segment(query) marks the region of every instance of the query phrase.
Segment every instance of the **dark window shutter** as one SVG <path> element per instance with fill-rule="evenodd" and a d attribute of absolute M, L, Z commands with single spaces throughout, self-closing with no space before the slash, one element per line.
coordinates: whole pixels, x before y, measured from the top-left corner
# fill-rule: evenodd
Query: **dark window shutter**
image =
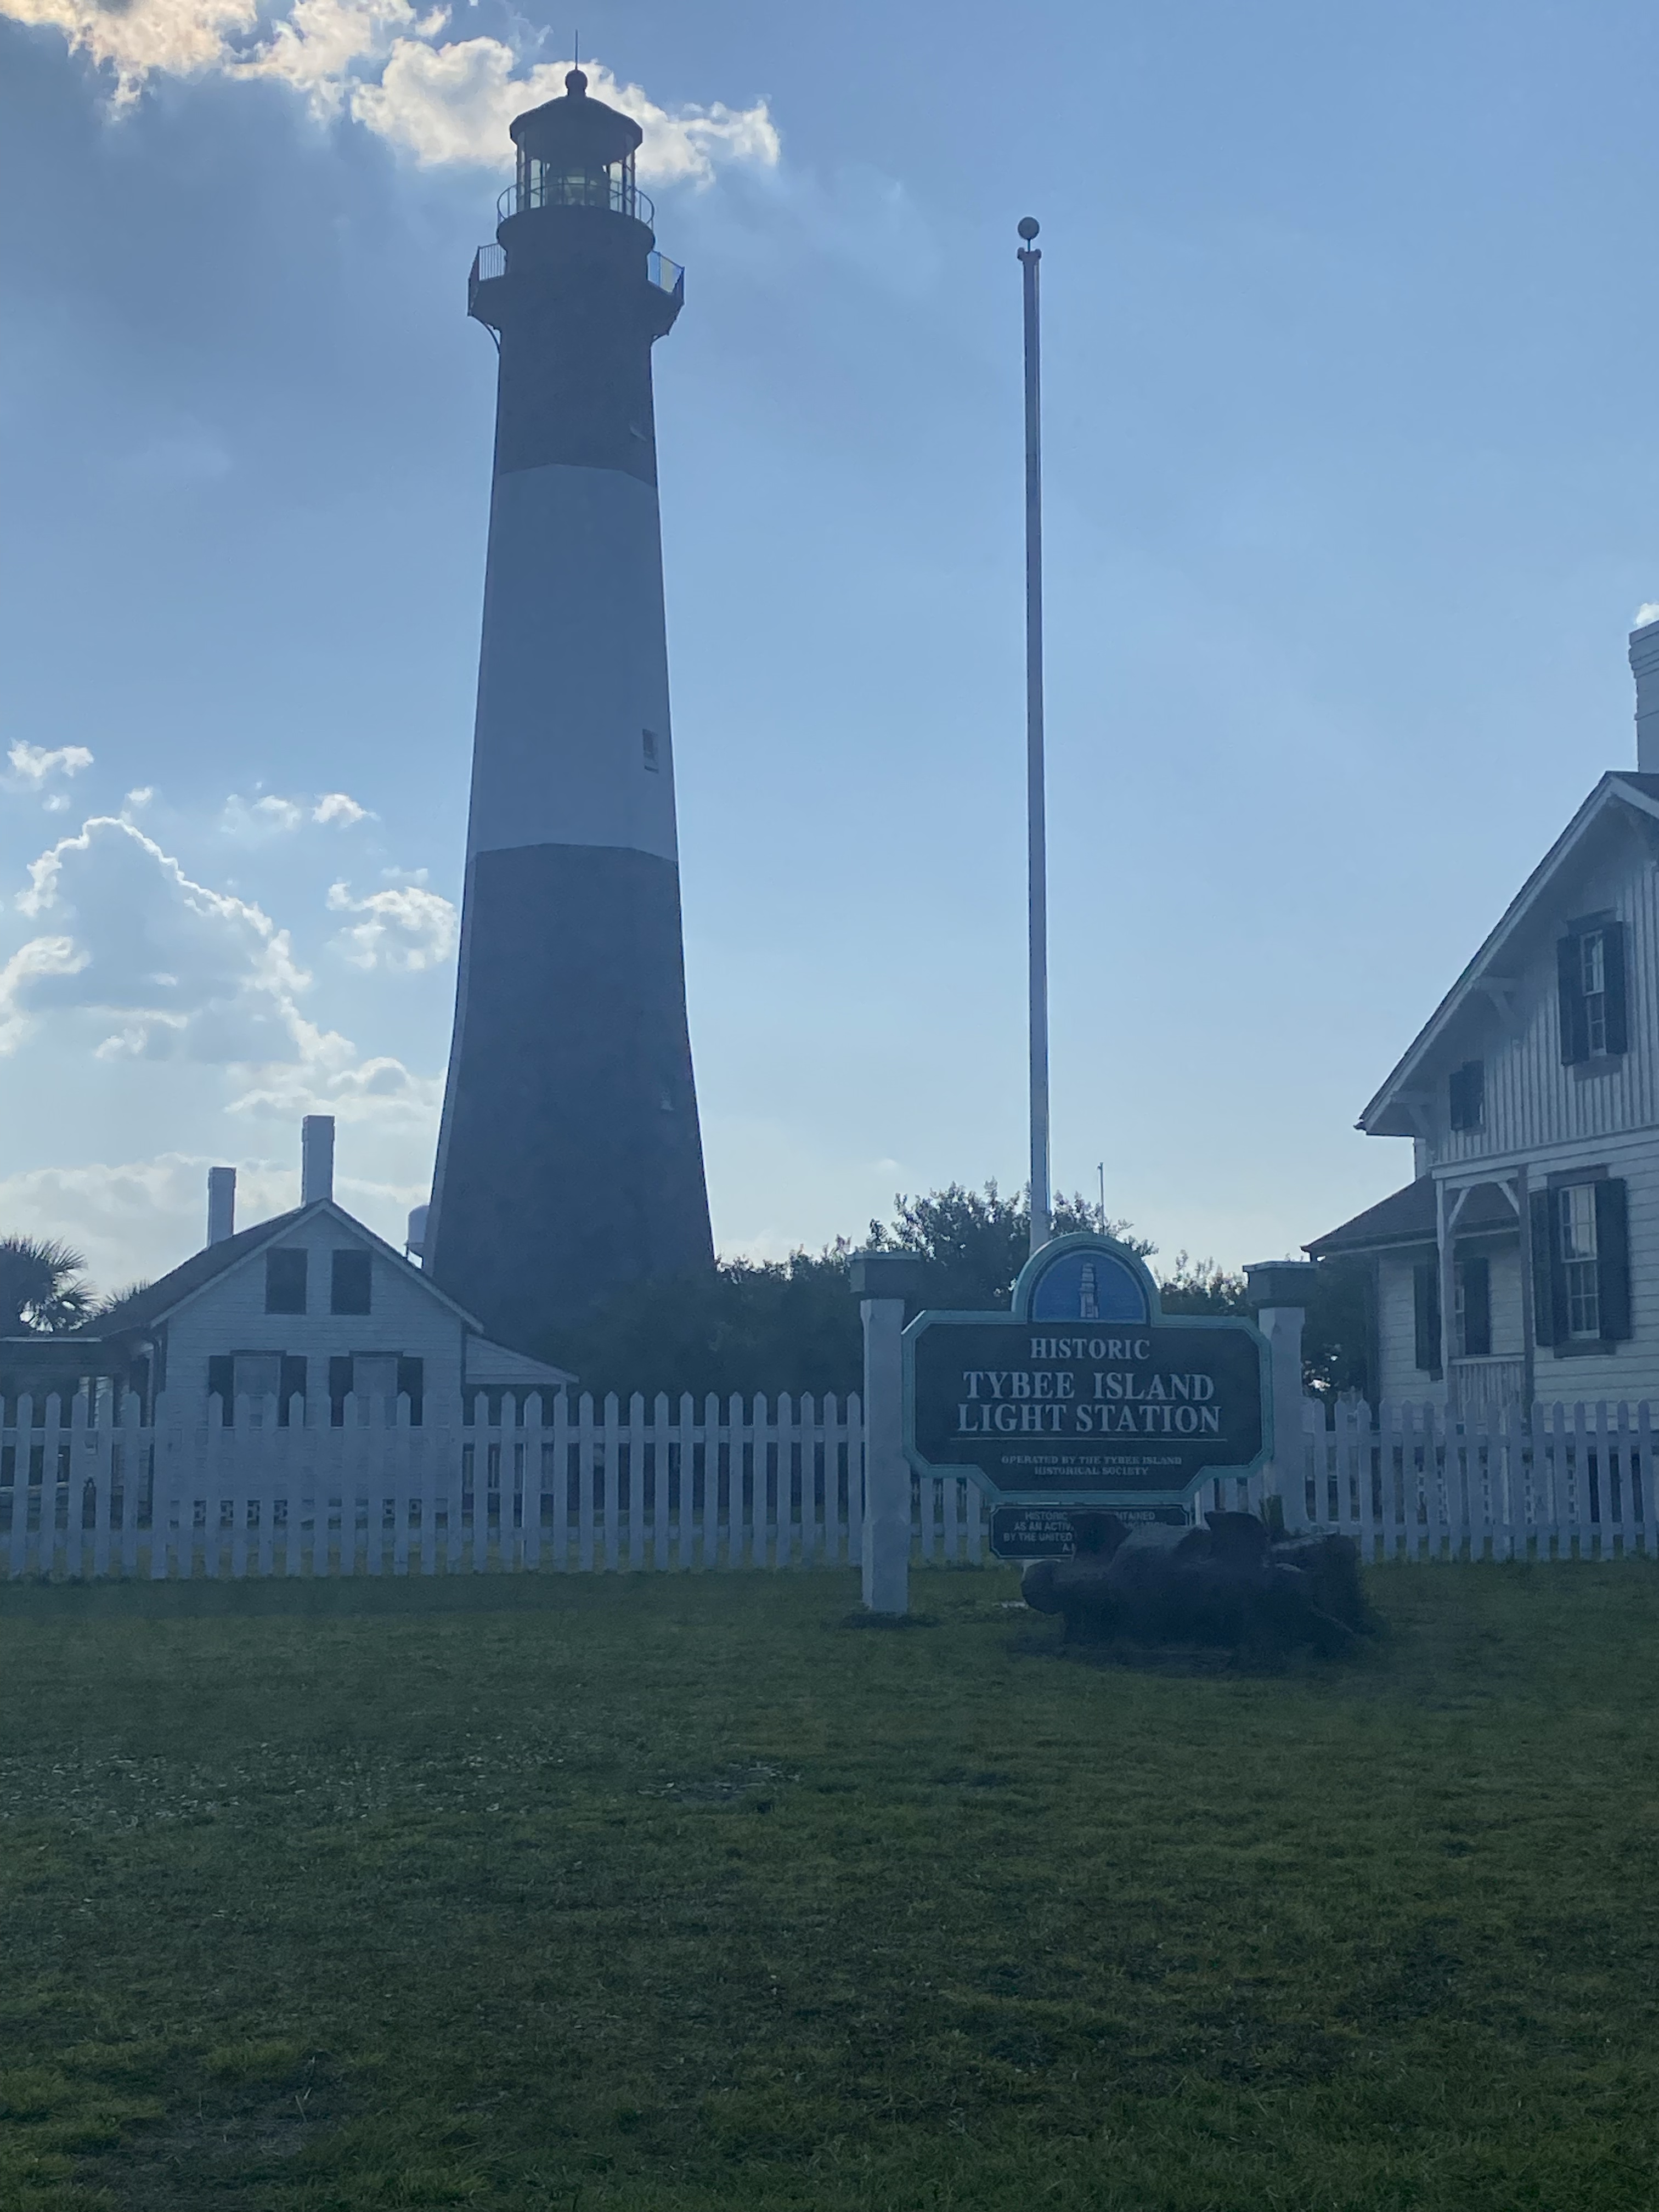
<path fill-rule="evenodd" d="M 265 1310 L 268 1314 L 300 1315 L 307 1311 L 307 1251 L 302 1248 L 283 1248 L 266 1253 Z"/>
<path fill-rule="evenodd" d="M 342 1426 L 344 1421 L 344 1402 L 352 1388 L 353 1364 L 350 1355 L 336 1355 L 330 1358 L 328 1366 L 328 1382 L 331 1425 Z"/>
<path fill-rule="evenodd" d="M 223 1425 L 231 1425 L 234 1417 L 234 1364 L 231 1355 L 210 1356 L 208 1363 L 208 1390 L 210 1396 L 217 1395 L 222 1402 L 221 1419 Z"/>
<path fill-rule="evenodd" d="M 1484 1062 L 1477 1060 L 1468 1062 L 1452 1071 L 1449 1078 L 1449 1123 L 1453 1131 L 1475 1131 L 1484 1126 Z"/>
<path fill-rule="evenodd" d="M 1460 1262 L 1463 1290 L 1464 1331 L 1463 1352 L 1469 1357 L 1488 1356 L 1491 1352 L 1490 1272 L 1488 1259 L 1483 1256 L 1468 1258 Z"/>
<path fill-rule="evenodd" d="M 399 1396 L 407 1396 L 410 1401 L 410 1426 L 422 1425 L 423 1388 L 423 1361 L 419 1358 L 398 1357 L 397 1374 L 397 1390 Z"/>
<path fill-rule="evenodd" d="M 1602 926 L 1607 1043 L 1608 1055 L 1624 1054 L 1628 1048 L 1626 932 L 1623 923 L 1615 920 Z"/>
<path fill-rule="evenodd" d="M 278 1414 L 278 1425 L 289 1425 L 290 1422 L 290 1402 L 296 1396 L 303 1401 L 307 1389 L 307 1361 L 304 1356 L 283 1354 L 282 1358 Z"/>
<path fill-rule="evenodd" d="M 1553 1347 L 1564 1341 L 1566 1322 L 1565 1273 L 1561 1263 L 1559 1224 L 1555 1194 L 1549 1192 L 1534 1192 L 1530 1198 L 1534 1332 L 1537 1345 Z"/>
<path fill-rule="evenodd" d="M 1608 1341 L 1623 1340 L 1632 1336 L 1626 1186 L 1623 1179 L 1607 1177 L 1594 1185 L 1597 1254 L 1597 1273 L 1602 1339 Z"/>
<path fill-rule="evenodd" d="M 1558 980 L 1561 1063 L 1575 1065 L 1589 1058 L 1588 1025 L 1581 985 L 1580 963 L 1580 941 L 1577 934 L 1569 933 L 1558 940 Z"/>
<path fill-rule="evenodd" d="M 337 1249 L 331 1254 L 331 1311 L 343 1315 L 367 1315 L 371 1310 L 372 1261 L 369 1251 L 358 1249 Z"/>
<path fill-rule="evenodd" d="M 1415 1364 L 1417 1369 L 1437 1378 L 1442 1372 L 1440 1296 L 1437 1263 L 1432 1260 L 1418 1262 L 1413 1268 Z"/>

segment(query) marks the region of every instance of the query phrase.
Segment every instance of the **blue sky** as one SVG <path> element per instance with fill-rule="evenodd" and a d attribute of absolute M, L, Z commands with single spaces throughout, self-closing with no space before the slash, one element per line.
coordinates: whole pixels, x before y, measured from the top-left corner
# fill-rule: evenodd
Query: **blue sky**
<path fill-rule="evenodd" d="M 1354 1134 L 1355 1115 L 1595 775 L 1634 757 L 1625 633 L 1659 585 L 1650 247 L 1659 164 L 1650 118 L 1659 22 L 1637 7 L 1206 5 L 791 9 L 589 3 L 581 46 L 643 115 L 660 245 L 688 264 L 688 308 L 656 360 L 690 1009 L 717 1237 L 724 1250 L 775 1253 L 859 1229 L 900 1189 L 1024 1174 L 1018 216 L 1044 225 L 1055 1170 L 1158 1242 L 1232 1263 L 1295 1248 L 1409 1175 L 1404 1148 Z M 463 313 L 466 265 L 490 228 L 506 123 L 568 59 L 569 27 L 485 1 L 424 16 L 406 0 L 1 0 L 0 757 L 20 748 L 0 787 L 0 1220 L 73 1236 L 106 1284 L 167 1266 L 199 1241 L 205 1164 L 239 1164 L 245 1217 L 293 1199 L 301 1112 L 336 1111 L 345 1200 L 388 1231 L 426 1188 L 448 1028 L 489 486 L 494 353 Z"/>

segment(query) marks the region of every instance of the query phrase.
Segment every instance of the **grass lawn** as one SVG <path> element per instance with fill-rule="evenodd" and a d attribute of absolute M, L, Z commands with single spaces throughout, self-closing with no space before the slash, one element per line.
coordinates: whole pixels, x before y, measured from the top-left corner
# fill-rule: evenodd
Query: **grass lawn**
<path fill-rule="evenodd" d="M 1058 1656 L 1056 1623 L 1005 1609 L 1012 1574 L 937 1571 L 913 1585 L 932 1626 L 851 1627 L 852 1577 L 751 1575 L 0 1590 L 0 2204 L 6 2212 L 469 2205 L 565 2212 L 996 2207 L 1119 2212 L 1410 2207 L 1448 2212 L 1659 2206 L 1659 1569 L 1631 1565 L 1382 1570 L 1370 1584 L 1389 1632 L 1353 1667 L 1143 1667 Z"/>

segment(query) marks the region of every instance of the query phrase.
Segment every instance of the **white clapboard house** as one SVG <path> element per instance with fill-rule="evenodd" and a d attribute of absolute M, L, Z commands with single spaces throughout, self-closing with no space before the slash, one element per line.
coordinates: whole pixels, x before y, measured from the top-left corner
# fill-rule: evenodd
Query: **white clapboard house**
<path fill-rule="evenodd" d="M 149 1402 L 164 1392 L 173 1419 L 205 1418 L 210 1397 L 219 1400 L 221 1420 L 289 1425 L 301 1399 L 308 1426 L 342 1423 L 350 1397 L 356 1413 L 395 1419 L 398 1399 L 407 1397 L 414 1426 L 434 1402 L 455 1419 L 464 1403 L 485 1392 L 497 1417 L 502 1392 L 541 1395 L 550 1413 L 554 1395 L 575 1380 L 570 1374 L 488 1340 L 479 1324 L 405 1257 L 341 1207 L 332 1198 L 333 1121 L 313 1115 L 303 1123 L 301 1206 L 239 1232 L 234 1226 L 234 1170 L 210 1170 L 209 1243 L 200 1250 L 75 1334 L 97 1346 L 96 1370 L 130 1381 Z"/>
<path fill-rule="evenodd" d="M 1306 1247 L 1315 1259 L 1358 1255 L 1368 1263 L 1372 1289 L 1371 1394 L 1389 1401 L 1431 1401 L 1470 1415 L 1504 1403 L 1659 1400 L 1659 622 L 1632 633 L 1630 658 L 1637 684 L 1638 770 L 1605 775 L 1579 808 L 1359 1118 L 1366 1133 L 1412 1139 L 1416 1176 L 1408 1185 Z"/>

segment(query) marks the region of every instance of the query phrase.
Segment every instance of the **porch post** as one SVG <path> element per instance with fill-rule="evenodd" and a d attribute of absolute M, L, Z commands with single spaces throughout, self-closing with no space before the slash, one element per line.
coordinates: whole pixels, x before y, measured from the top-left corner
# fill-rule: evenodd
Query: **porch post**
<path fill-rule="evenodd" d="M 1436 1214 L 1437 1267 L 1439 1291 L 1442 1373 L 1448 1419 L 1455 1418 L 1456 1412 L 1453 1359 L 1455 1342 L 1455 1285 L 1453 1232 L 1456 1212 L 1448 1218 L 1446 1184 L 1437 1177 L 1435 1183 Z"/>
<path fill-rule="evenodd" d="M 1516 1169 L 1515 1180 L 1520 1239 L 1523 1374 L 1522 1404 L 1530 1410 L 1535 1391 L 1535 1354 L 1536 1344 L 1528 1167 L 1524 1162 Z"/>

